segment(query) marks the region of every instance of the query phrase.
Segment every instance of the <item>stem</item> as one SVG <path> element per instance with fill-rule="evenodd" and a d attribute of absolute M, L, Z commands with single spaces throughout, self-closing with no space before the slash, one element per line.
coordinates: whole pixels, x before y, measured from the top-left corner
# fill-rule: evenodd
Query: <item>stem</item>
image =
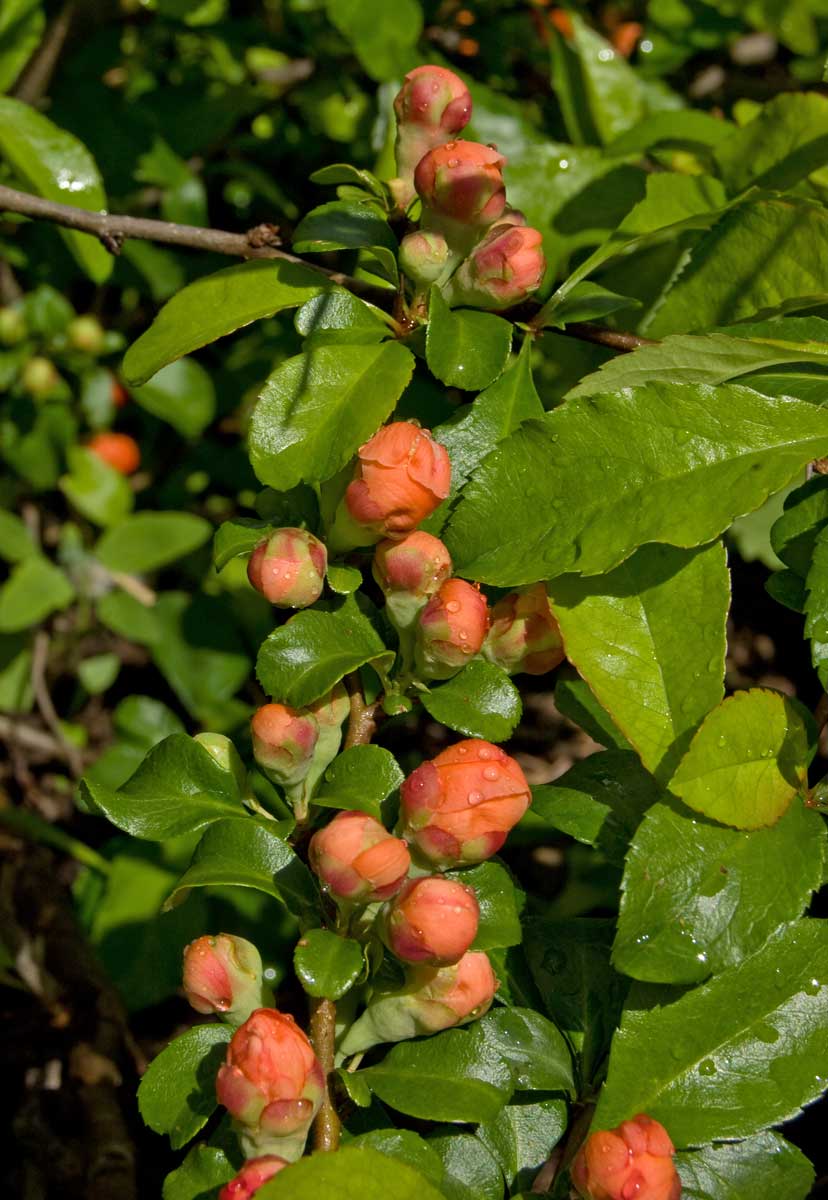
<path fill-rule="evenodd" d="M 377 724 L 377 717 L 380 706 L 379 701 L 375 701 L 371 704 L 366 704 L 358 674 L 354 673 L 347 678 L 346 682 L 350 695 L 350 704 L 351 708 L 349 722 L 343 749 L 348 749 L 354 746 L 369 744 L 376 730 Z"/>
<path fill-rule="evenodd" d="M 339 1145 L 341 1123 L 330 1094 L 330 1076 L 334 1069 L 336 1014 L 336 1007 L 332 1000 L 314 997 L 311 1001 L 310 1038 L 325 1075 L 325 1092 L 322 1104 L 313 1126 L 313 1143 L 315 1151 L 334 1152 Z"/>
<path fill-rule="evenodd" d="M 33 644 L 31 671 L 32 684 L 38 709 L 45 723 L 52 732 L 73 775 L 78 778 L 83 774 L 84 764 L 81 752 L 67 740 L 52 701 L 46 679 L 46 675 L 50 646 L 50 639 L 47 631 L 42 629 L 36 633 Z"/>
<path fill-rule="evenodd" d="M 574 322 L 569 324 L 562 330 L 554 330 L 554 332 L 607 347 L 614 350 L 624 352 L 630 352 L 644 346 L 659 345 L 657 341 L 626 332 L 610 330 L 591 323 Z"/>
<path fill-rule="evenodd" d="M 560 1173 L 570 1166 L 586 1136 L 595 1110 L 595 1104 L 591 1102 L 575 1106 L 575 1115 L 563 1140 L 556 1145 L 546 1162 L 541 1168 L 530 1189 L 531 1195 L 542 1195 L 551 1191 Z"/>

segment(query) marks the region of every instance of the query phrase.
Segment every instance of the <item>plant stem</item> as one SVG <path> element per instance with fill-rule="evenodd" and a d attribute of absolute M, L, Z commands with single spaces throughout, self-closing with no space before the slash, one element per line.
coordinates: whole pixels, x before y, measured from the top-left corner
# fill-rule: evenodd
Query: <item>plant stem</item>
<path fill-rule="evenodd" d="M 336 1013 L 335 1003 L 329 999 L 311 998 L 310 1038 L 325 1075 L 325 1093 L 320 1110 L 315 1120 L 313 1130 L 314 1150 L 328 1152 L 337 1150 L 339 1143 L 341 1123 L 330 1094 L 330 1076 L 334 1069 Z"/>
<path fill-rule="evenodd" d="M 350 694 L 350 702 L 351 708 L 349 722 L 343 749 L 348 749 L 354 746 L 369 744 L 376 730 L 378 713 L 380 704 L 378 700 L 366 705 L 358 674 L 354 673 L 345 680 Z"/>
<path fill-rule="evenodd" d="M 620 352 L 630 352 L 644 346 L 658 345 L 657 341 L 626 332 L 612 330 L 587 322 L 574 322 L 566 325 L 564 329 L 551 331 L 603 346 Z"/>

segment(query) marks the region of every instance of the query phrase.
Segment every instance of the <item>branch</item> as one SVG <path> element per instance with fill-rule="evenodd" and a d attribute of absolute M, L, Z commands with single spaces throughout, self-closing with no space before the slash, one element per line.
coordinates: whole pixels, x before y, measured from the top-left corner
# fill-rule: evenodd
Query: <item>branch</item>
<path fill-rule="evenodd" d="M 41 629 L 35 634 L 32 653 L 31 674 L 32 685 L 38 709 L 45 723 L 52 732 L 73 775 L 78 778 L 83 774 L 84 768 L 83 754 L 67 740 L 51 698 L 46 678 L 50 647 L 50 639 L 47 630 Z"/>
<path fill-rule="evenodd" d="M 350 714 L 348 727 L 343 748 L 347 750 L 354 746 L 369 744 L 376 730 L 380 704 L 379 700 L 366 705 L 358 674 L 354 673 L 346 681 L 350 695 Z"/>
<path fill-rule="evenodd" d="M 322 998 L 311 1000 L 310 1038 L 325 1075 L 325 1092 L 322 1104 L 314 1123 L 313 1132 L 314 1149 L 318 1151 L 335 1151 L 339 1144 L 341 1123 L 331 1096 L 330 1085 L 330 1076 L 334 1069 L 336 1024 L 336 1007 L 333 1001 Z"/>
<path fill-rule="evenodd" d="M 658 345 L 657 341 L 626 332 L 612 330 L 590 323 L 574 322 L 566 325 L 564 329 L 552 331 L 571 337 L 597 344 L 620 352 L 630 352 L 644 346 Z"/>
<path fill-rule="evenodd" d="M 70 30 L 75 14 L 75 0 L 68 0 L 49 27 L 44 37 L 27 63 L 18 79 L 12 94 L 17 99 L 31 105 L 36 105 L 48 88 Z"/>

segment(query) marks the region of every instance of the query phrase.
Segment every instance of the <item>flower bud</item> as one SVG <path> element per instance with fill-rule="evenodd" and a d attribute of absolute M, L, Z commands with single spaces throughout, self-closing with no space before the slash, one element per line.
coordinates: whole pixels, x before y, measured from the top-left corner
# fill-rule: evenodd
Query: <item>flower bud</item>
<path fill-rule="evenodd" d="M 57 389 L 62 379 L 52 361 L 38 354 L 28 359 L 22 369 L 21 376 L 21 383 L 23 388 L 32 398 L 37 399 L 45 398 Z"/>
<path fill-rule="evenodd" d="M 409 880 L 389 905 L 384 920 L 384 939 L 390 950 L 403 961 L 434 966 L 446 966 L 457 962 L 469 950 L 478 932 L 479 906 L 473 889 L 461 883 L 437 875 Z"/>
<path fill-rule="evenodd" d="M 681 1183 L 673 1161 L 674 1147 L 666 1130 L 659 1122 L 644 1114 L 640 1114 L 609 1131 L 601 1131 L 591 1134 L 578 1152 L 571 1169 L 572 1182 L 585 1200 L 680 1200 Z"/>
<path fill-rule="evenodd" d="M 321 1105 L 325 1084 L 324 1073 L 307 1037 L 290 1016 L 269 1008 L 259 1008 L 237 1029 L 228 1046 L 226 1058 L 218 1073 L 216 1087 L 218 1102 L 226 1107 L 235 1121 L 245 1153 L 251 1157 L 263 1153 L 277 1153 L 291 1163 L 301 1155 L 311 1121 Z"/>
<path fill-rule="evenodd" d="M 308 531 L 296 528 L 283 528 L 277 530 L 258 545 L 250 556 L 247 572 L 250 583 L 271 603 L 281 608 L 304 608 L 314 603 L 322 593 L 327 565 L 327 552 L 324 544 Z"/>
<path fill-rule="evenodd" d="M 394 109 L 397 122 L 397 134 L 395 148 L 398 178 L 392 181 L 392 190 L 399 205 L 405 209 L 414 197 L 413 179 L 414 171 L 419 161 L 429 150 L 444 143 L 447 137 L 462 130 L 470 119 L 472 108 L 471 96 L 465 84 L 451 71 L 437 66 L 427 65 L 416 68 L 407 74 L 402 87 L 394 101 Z"/>
<path fill-rule="evenodd" d="M 423 679 L 446 679 L 454 674 L 482 649 L 488 626 L 488 610 L 486 600 L 477 588 L 461 579 L 452 578 L 445 581 L 423 609 L 419 617 L 417 632 L 416 657 L 418 672 Z"/>
<path fill-rule="evenodd" d="M 254 715 L 251 722 L 254 758 L 267 776 L 281 786 L 290 786 L 300 783 L 308 774 L 319 736 L 319 726 L 315 717 L 307 711 L 297 710 L 278 703 L 263 705 Z"/>
<path fill-rule="evenodd" d="M 499 747 L 480 739 L 468 739 L 452 745 L 430 761 L 424 762 L 407 779 L 401 787 L 401 814 L 404 824 L 403 836 L 432 864 L 447 866 L 484 861 L 499 850 L 509 832 L 525 813 L 531 798 L 529 788 L 519 764 Z"/>
<path fill-rule="evenodd" d="M 103 349 L 105 336 L 103 328 L 97 318 L 89 314 L 76 317 L 70 323 L 67 330 L 69 342 L 73 348 L 89 355 L 98 355 Z"/>
<path fill-rule="evenodd" d="M 502 309 L 520 303 L 541 286 L 546 265 L 542 247 L 542 233 L 528 226 L 511 223 L 495 225 L 472 250 L 469 256 L 460 265 L 445 287 L 445 298 L 452 307 L 461 305 L 487 309 Z"/>
<path fill-rule="evenodd" d="M 407 234 L 401 241 L 399 255 L 399 265 L 404 274 L 419 285 L 427 286 L 439 281 L 446 271 L 449 255 L 449 249 L 445 238 L 440 232 L 417 231 Z"/>
<path fill-rule="evenodd" d="M 382 1042 L 396 1042 L 462 1025 L 483 1015 L 492 1003 L 498 984 L 487 955 L 482 952 L 467 952 L 456 964 L 437 968 L 423 966 L 411 968 L 405 986 L 395 992 L 378 994 L 346 1034 L 341 1046 L 343 1055 L 358 1053 Z"/>
<path fill-rule="evenodd" d="M 398 629 L 409 629 L 426 602 L 450 576 L 452 568 L 449 552 L 441 540 L 421 530 L 415 530 L 400 541 L 386 540 L 380 543 L 375 553 L 373 565 L 373 575 L 386 597 L 388 615 Z"/>
<path fill-rule="evenodd" d="M 432 437 L 430 432 L 408 421 L 400 421 L 384 426 L 359 450 L 354 479 L 348 486 L 331 533 L 331 541 L 340 549 L 373 543 L 384 537 L 401 538 L 432 513 L 449 494 L 451 470 L 448 454 Z"/>
<path fill-rule="evenodd" d="M 410 856 L 404 841 L 393 836 L 377 821 L 368 815 L 357 811 L 339 812 L 329 824 L 315 833 L 311 839 L 308 853 L 310 866 L 335 899 L 354 904 L 365 904 L 388 899 L 396 893 L 403 884 L 410 866 Z"/>
<path fill-rule="evenodd" d="M 438 217 L 445 217 L 480 230 L 496 222 L 503 213 L 506 203 L 505 187 L 501 171 L 507 160 L 491 147 L 470 141 L 450 141 L 429 151 L 418 163 L 415 172 L 415 187 L 425 207 Z"/>
<path fill-rule="evenodd" d="M 246 939 L 226 934 L 204 936 L 189 944 L 184 950 L 183 985 L 189 1003 L 198 1013 L 219 1015 L 236 1025 L 244 1021 L 262 1004 L 262 962 L 257 948 Z"/>
<path fill-rule="evenodd" d="M 140 467 L 141 457 L 140 449 L 135 439 L 126 434 L 114 432 L 102 432 L 92 437 L 87 444 L 87 448 L 100 459 L 125 476 L 133 474 Z"/>
<path fill-rule="evenodd" d="M 19 308 L 12 306 L 0 307 L 0 345 L 9 346 L 15 345 L 24 339 L 27 333 L 27 325 L 23 312 Z"/>
<path fill-rule="evenodd" d="M 508 594 L 494 605 L 491 615 L 491 626 L 483 647 L 485 657 L 511 674 L 525 673 L 535 675 L 543 674 L 555 668 L 564 659 L 564 648 L 558 624 L 553 614 L 545 584 L 539 583 Z"/>
<path fill-rule="evenodd" d="M 235 1177 L 224 1186 L 219 1193 L 218 1200 L 250 1200 L 263 1185 L 289 1163 L 283 1158 L 277 1155 L 264 1155 L 247 1161 Z"/>

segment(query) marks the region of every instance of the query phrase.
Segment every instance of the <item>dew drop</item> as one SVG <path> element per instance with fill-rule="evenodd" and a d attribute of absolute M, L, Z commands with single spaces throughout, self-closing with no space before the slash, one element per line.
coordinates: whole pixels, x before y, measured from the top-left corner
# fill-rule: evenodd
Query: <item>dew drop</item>
<path fill-rule="evenodd" d="M 479 752 L 479 758 L 482 760 L 488 760 L 492 758 L 493 752 L 487 747 L 482 747 Z"/>
<path fill-rule="evenodd" d="M 469 749 L 465 746 L 459 746 L 457 752 L 461 755 L 466 755 Z"/>
<path fill-rule="evenodd" d="M 459 611 L 461 607 L 459 601 L 449 601 L 446 605 L 446 609 L 448 612 L 455 613 Z"/>
<path fill-rule="evenodd" d="M 813 978 L 804 985 L 803 991 L 808 995 L 814 996 L 818 994 L 820 989 L 820 984 L 819 980 Z"/>
<path fill-rule="evenodd" d="M 762 1024 L 756 1028 L 755 1034 L 758 1040 L 765 1044 L 772 1044 L 779 1040 L 780 1035 L 778 1030 L 774 1027 L 768 1024 Z"/>
<path fill-rule="evenodd" d="M 485 767 L 482 773 L 484 779 L 490 781 L 496 781 L 499 777 L 499 771 L 494 767 Z"/>
<path fill-rule="evenodd" d="M 476 805 L 480 803 L 484 800 L 484 796 L 482 792 L 476 791 L 470 791 L 467 798 L 469 805 Z"/>
<path fill-rule="evenodd" d="M 708 1077 L 716 1074 L 716 1066 L 713 1060 L 707 1057 L 706 1059 L 702 1060 L 698 1068 L 699 1074 Z"/>
<path fill-rule="evenodd" d="M 455 158 L 450 158 L 447 163 L 448 168 L 457 168 L 459 165 L 459 159 Z"/>

